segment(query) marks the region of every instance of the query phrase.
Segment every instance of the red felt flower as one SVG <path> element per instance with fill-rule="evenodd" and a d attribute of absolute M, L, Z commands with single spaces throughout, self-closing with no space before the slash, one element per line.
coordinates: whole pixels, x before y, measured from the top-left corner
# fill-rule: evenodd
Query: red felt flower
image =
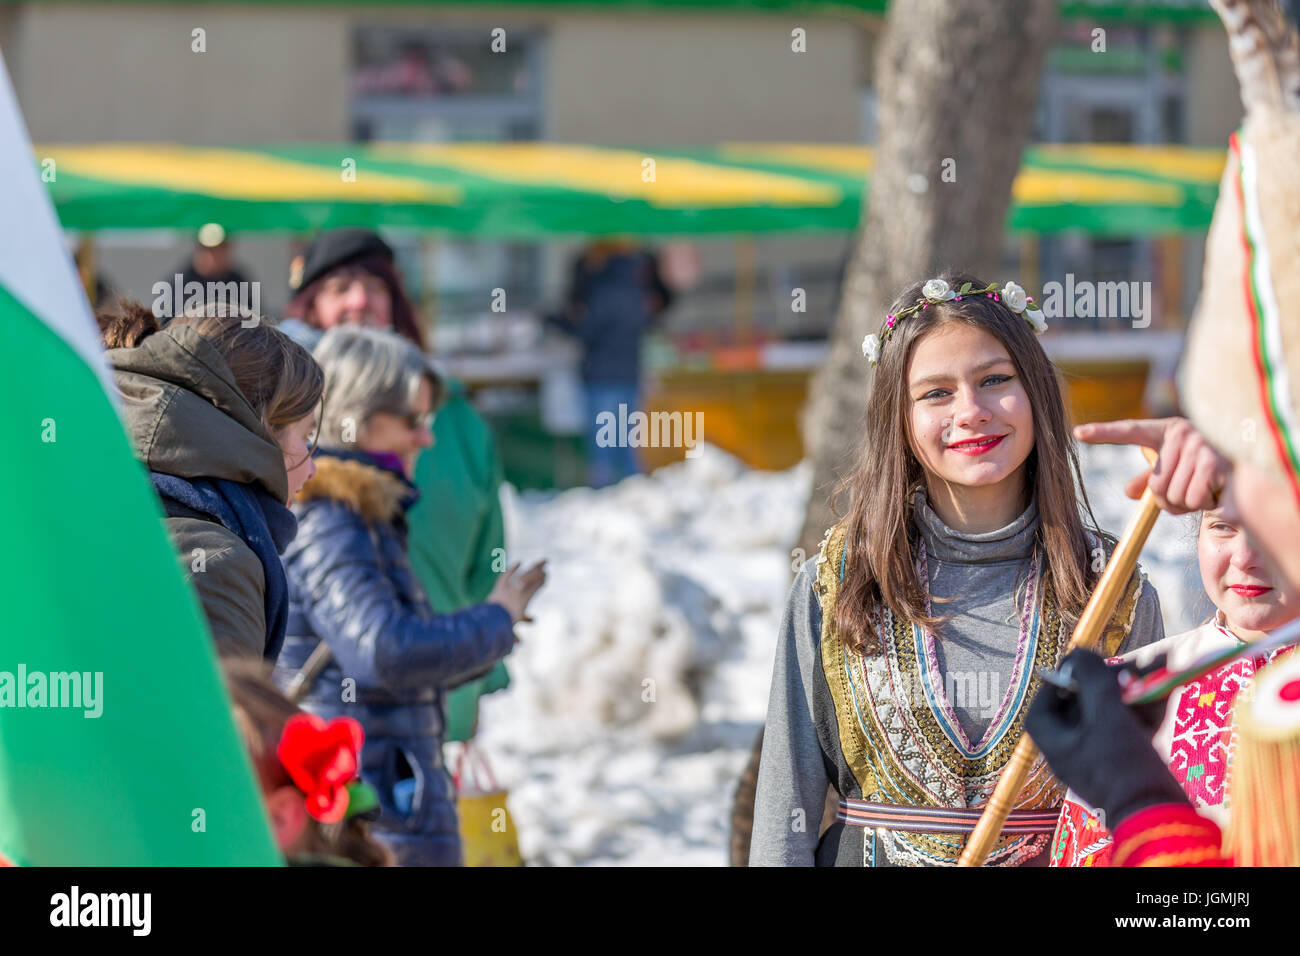
<path fill-rule="evenodd" d="M 305 794 L 307 813 L 321 823 L 335 823 L 344 819 L 348 804 L 347 783 L 357 776 L 360 752 L 364 736 L 361 725 L 354 718 L 340 717 L 328 722 L 317 715 L 296 713 L 285 725 L 277 750 L 277 756 L 295 784 Z"/>

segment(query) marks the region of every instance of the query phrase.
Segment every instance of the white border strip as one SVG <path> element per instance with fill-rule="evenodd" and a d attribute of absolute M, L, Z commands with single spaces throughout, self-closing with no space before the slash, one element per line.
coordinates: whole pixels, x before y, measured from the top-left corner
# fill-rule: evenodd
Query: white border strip
<path fill-rule="evenodd" d="M 1254 261 L 1251 266 L 1253 286 L 1258 295 L 1263 322 L 1263 342 L 1272 376 L 1269 385 L 1273 402 L 1291 446 L 1300 450 L 1300 431 L 1297 427 L 1288 367 L 1281 337 L 1280 312 L 1271 278 L 1270 257 L 1261 218 L 1257 191 L 1258 171 L 1255 151 L 1243 136 L 1239 136 L 1244 214 L 1246 228 L 1254 250 Z M 1283 462 L 1289 471 L 1294 469 L 1291 461 Z"/>
<path fill-rule="evenodd" d="M 33 314 L 68 343 L 97 374 L 110 398 L 116 396 L 94 320 L 62 236 L 46 187 L 37 174 L 37 161 L 2 57 L 0 53 L 0 183 L 4 183 L 4 200 L 0 204 L 0 283 Z"/>

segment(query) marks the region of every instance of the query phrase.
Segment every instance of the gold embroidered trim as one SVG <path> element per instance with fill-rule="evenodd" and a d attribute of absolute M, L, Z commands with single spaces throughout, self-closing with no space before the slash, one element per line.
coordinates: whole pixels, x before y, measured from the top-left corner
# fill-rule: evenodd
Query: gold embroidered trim
<path fill-rule="evenodd" d="M 921 686 L 911 624 L 884 611 L 884 628 L 889 635 L 889 651 L 867 658 L 840 642 L 834 616 L 847 528 L 841 523 L 828 530 L 817 559 L 814 591 L 822 609 L 821 648 L 823 670 L 834 706 L 841 753 L 865 800 L 915 806 L 979 806 L 986 802 L 1023 731 L 1023 716 L 1039 685 L 1038 670 L 1058 665 L 1070 637 L 1051 597 L 1050 582 L 1044 568 L 1038 639 L 1029 690 L 1006 732 L 992 750 L 979 760 L 967 761 L 944 734 L 930 705 L 916 706 L 907 686 L 900 701 L 899 683 Z M 910 862 L 955 863 L 963 845 L 945 836 L 892 832 L 881 836 L 887 850 L 892 838 L 904 840 L 908 847 L 899 854 Z M 1040 755 L 1016 802 L 1016 809 L 1042 809 L 1059 805 L 1065 794 Z M 1112 618 L 1099 649 L 1111 657 L 1131 629 L 1143 578 L 1138 572 Z M 1001 837 L 988 858 L 1008 865 L 1039 849 L 1039 838 Z"/>

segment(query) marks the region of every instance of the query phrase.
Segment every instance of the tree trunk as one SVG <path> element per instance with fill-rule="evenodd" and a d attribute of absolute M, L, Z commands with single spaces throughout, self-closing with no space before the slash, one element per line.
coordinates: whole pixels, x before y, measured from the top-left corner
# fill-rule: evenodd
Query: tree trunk
<path fill-rule="evenodd" d="M 866 334 L 879 331 L 892 298 L 906 286 L 948 268 L 966 270 L 990 281 L 1014 278 L 997 274 L 1011 189 L 1031 127 L 1043 60 L 1055 37 L 1057 0 L 895 0 L 890 6 L 876 64 L 878 135 L 875 164 L 861 228 L 846 270 L 828 361 L 815 377 L 804 417 L 805 442 L 814 464 L 814 482 L 799 546 L 811 555 L 826 529 L 834 523 L 829 494 L 860 451 L 870 375 L 860 345 Z"/>

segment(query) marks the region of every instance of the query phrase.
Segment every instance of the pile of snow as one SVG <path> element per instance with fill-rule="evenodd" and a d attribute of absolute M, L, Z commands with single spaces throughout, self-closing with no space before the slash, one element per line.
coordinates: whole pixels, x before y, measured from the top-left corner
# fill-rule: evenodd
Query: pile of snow
<path fill-rule="evenodd" d="M 1197 516 L 1193 515 L 1175 516 L 1162 513 L 1157 519 L 1141 554 L 1140 565 L 1159 594 L 1167 634 L 1171 635 L 1192 629 L 1214 610 L 1204 592 L 1196 561 Z M 1130 446 L 1080 445 L 1085 487 L 1100 527 L 1119 538 L 1137 509 L 1137 502 L 1126 497 L 1123 489 L 1128 480 L 1144 471 L 1148 467 L 1140 451 Z"/>
<path fill-rule="evenodd" d="M 531 608 L 535 623 L 519 627 L 521 642 L 509 659 L 513 685 L 482 700 L 479 741 L 505 787 L 526 860 L 538 865 L 726 865 L 731 801 L 765 714 L 776 637 L 797 554 L 793 552 L 812 480 L 808 462 L 782 473 L 754 471 L 715 447 L 705 446 L 701 456 L 605 489 L 505 496 L 510 561 L 548 558 L 549 581 Z M 1199 586 L 1192 560 L 1193 533 L 1188 520 L 1161 516 L 1143 555 L 1143 565 L 1160 593 L 1170 634 L 1193 625 L 1186 607 Z M 1144 467 L 1136 449 L 1084 448 L 1085 481 L 1101 526 L 1119 535 L 1136 506 L 1122 494 L 1123 482 Z"/>
<path fill-rule="evenodd" d="M 805 464 L 783 473 L 753 471 L 715 447 L 704 446 L 701 456 L 604 489 L 505 497 L 510 561 L 548 558 L 549 582 L 533 604 L 534 624 L 520 626 L 521 643 L 510 657 L 512 686 L 483 700 L 479 739 L 511 793 L 510 806 L 528 862 L 555 865 L 590 863 L 724 865 L 730 800 L 764 716 L 777 626 L 791 578 L 791 548 L 801 526 L 811 471 Z"/>

